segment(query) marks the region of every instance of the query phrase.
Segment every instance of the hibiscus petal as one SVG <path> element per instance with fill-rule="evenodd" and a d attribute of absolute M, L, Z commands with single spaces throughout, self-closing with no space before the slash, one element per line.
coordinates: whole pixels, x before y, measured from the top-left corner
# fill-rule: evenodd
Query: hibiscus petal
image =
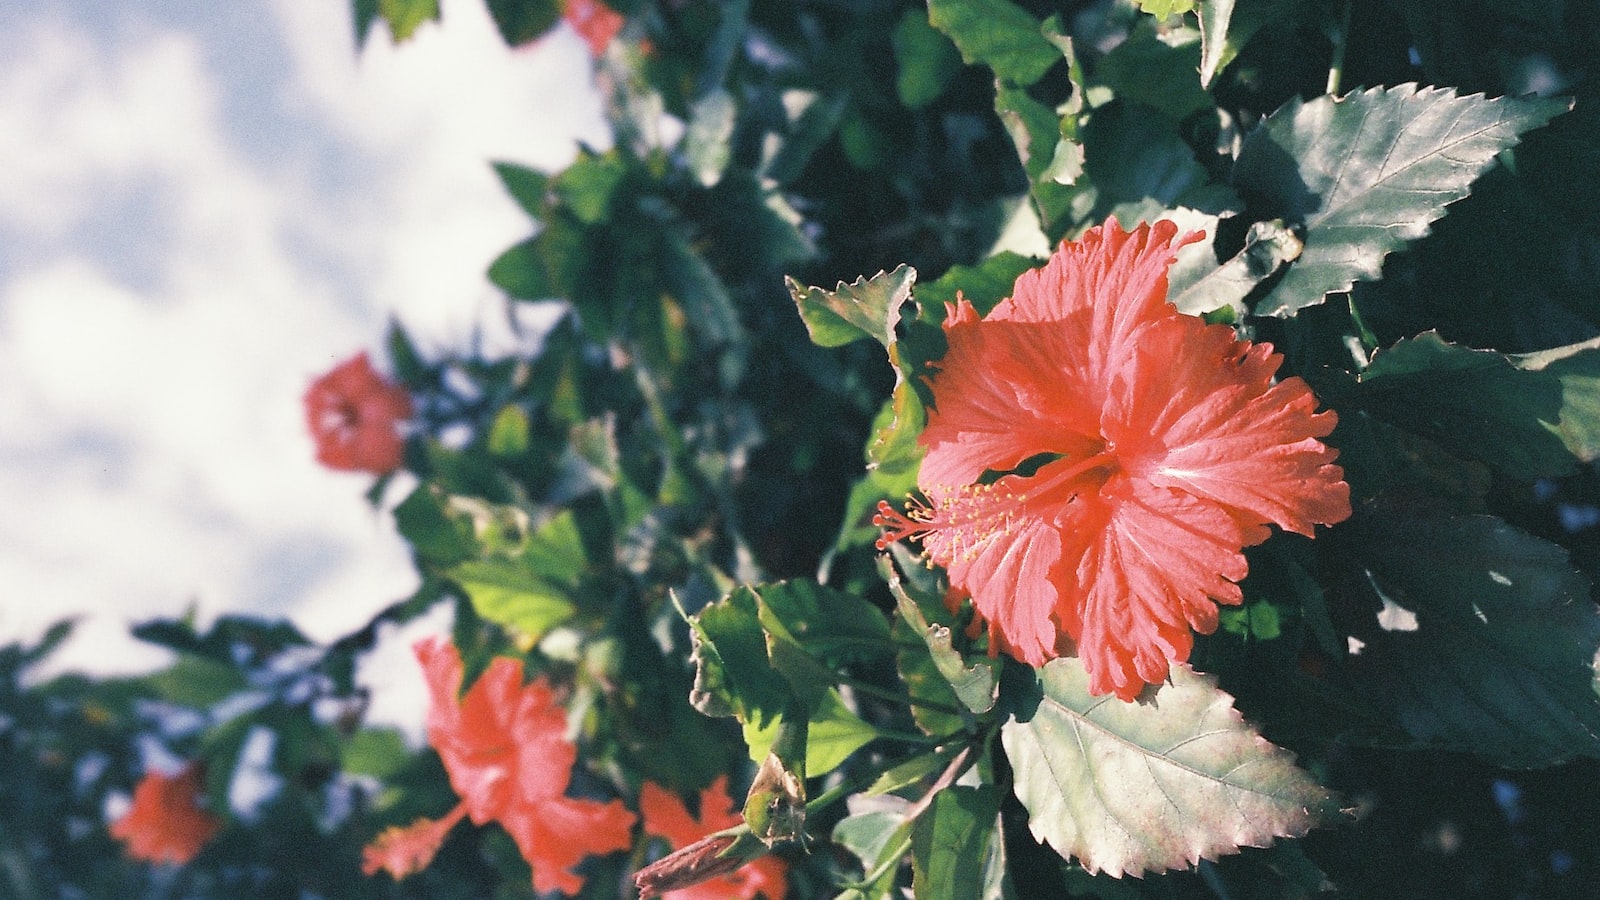
<path fill-rule="evenodd" d="M 616 800 L 605 803 L 589 800 L 561 797 L 538 804 L 514 805 L 500 820 L 531 867 L 534 890 L 540 893 L 559 891 L 565 894 L 577 894 L 582 888 L 584 879 L 569 870 L 587 857 L 625 849 L 632 845 L 632 828 L 637 817 Z"/>
<path fill-rule="evenodd" d="M 1186 660 L 1192 643 L 1191 629 L 1209 633 L 1216 627 L 1216 602 L 1239 603 L 1242 596 L 1236 582 L 1247 574 L 1236 523 L 1220 505 L 1123 476 L 1102 495 L 1083 504 L 1082 524 L 1099 526 L 1068 530 L 1080 543 L 1066 555 L 1076 560 L 1068 606 L 1059 616 L 1075 640 L 1095 693 L 1114 692 L 1123 699 L 1133 699 L 1146 684 L 1164 680 L 1171 661 Z"/>

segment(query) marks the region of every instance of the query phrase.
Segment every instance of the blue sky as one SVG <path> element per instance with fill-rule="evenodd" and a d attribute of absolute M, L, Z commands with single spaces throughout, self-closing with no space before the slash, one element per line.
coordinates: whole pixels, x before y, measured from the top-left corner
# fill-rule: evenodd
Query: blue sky
<path fill-rule="evenodd" d="M 311 379 L 360 348 L 378 351 L 387 317 L 397 314 L 428 348 L 462 347 L 477 328 L 497 353 L 524 346 L 483 272 L 497 252 L 527 234 L 529 223 L 500 189 L 487 163 L 500 158 L 551 169 L 565 164 L 581 139 L 598 146 L 607 139 L 589 81 L 588 52 L 564 27 L 531 49 L 511 52 L 497 41 L 480 0 L 445 1 L 444 22 L 397 49 L 380 33 L 356 56 L 346 3 L 333 0 L 272 0 L 256 4 L 80 1 L 0 5 L 0 264 L 0 610 L 0 641 L 33 636 L 60 616 L 81 616 L 79 632 L 56 666 L 134 672 L 162 659 L 125 636 L 130 623 L 196 606 L 203 620 L 232 609 L 290 616 L 316 638 L 334 638 L 412 589 L 416 579 L 387 514 L 375 514 L 360 500 L 368 479 L 318 469 L 301 420 L 300 395 Z"/>

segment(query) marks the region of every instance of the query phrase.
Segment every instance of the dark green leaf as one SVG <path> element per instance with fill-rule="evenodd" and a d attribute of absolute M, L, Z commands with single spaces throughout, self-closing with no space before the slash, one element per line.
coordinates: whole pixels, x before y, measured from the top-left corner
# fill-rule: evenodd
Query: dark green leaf
<path fill-rule="evenodd" d="M 147 682 L 163 699 L 176 704 L 197 709 L 206 709 L 248 687 L 248 680 L 238 667 L 230 663 L 194 654 L 183 654 L 172 666 L 148 676 Z"/>
<path fill-rule="evenodd" d="M 938 792 L 928 809 L 918 816 L 912 829 L 913 890 L 916 897 L 948 897 L 979 898 L 985 895 L 985 863 L 991 848 L 991 839 L 997 825 L 1001 796 L 993 786 L 971 787 L 955 785 Z"/>
<path fill-rule="evenodd" d="M 488 8 L 504 41 L 509 46 L 516 47 L 532 42 L 546 33 L 560 20 L 562 9 L 558 0 L 486 0 Z"/>
<path fill-rule="evenodd" d="M 1430 332 L 1379 352 L 1363 374 L 1360 397 L 1368 410 L 1400 427 L 1427 436 L 1453 452 L 1487 463 L 1514 477 L 1529 479 L 1563 475 L 1576 471 L 1577 463 L 1600 459 L 1600 339 L 1533 354 L 1509 355 L 1455 346 Z"/>
<path fill-rule="evenodd" d="M 528 167 L 508 162 L 493 162 L 493 167 L 505 188 L 522 209 L 537 221 L 544 213 L 546 194 L 550 179 L 546 174 Z"/>
<path fill-rule="evenodd" d="M 1256 308 L 1257 315 L 1287 316 L 1321 301 L 1329 292 L 1349 290 L 1356 281 L 1380 278 L 1384 256 L 1429 233 L 1430 223 L 1444 214 L 1446 205 L 1467 195 L 1474 180 L 1524 132 L 1540 126 L 1571 106 L 1569 100 L 1458 97 L 1452 89 L 1422 88 L 1410 84 L 1389 88 L 1375 88 L 1336 99 L 1325 95 L 1305 103 L 1297 98 L 1270 116 L 1246 138 L 1234 170 L 1235 185 L 1263 200 L 1269 213 L 1303 229 L 1304 252 Z"/>
<path fill-rule="evenodd" d="M 1104 57 L 1094 71 L 1095 81 L 1109 87 L 1125 101 L 1139 103 L 1157 110 L 1174 121 L 1181 121 L 1194 112 L 1214 105 L 1211 97 L 1201 86 L 1197 73 L 1201 58 L 1201 34 L 1187 27 L 1158 30 L 1150 20 L 1143 20 L 1128 38 Z"/>
<path fill-rule="evenodd" d="M 735 716 L 745 723 L 766 724 L 778 718 L 789 696 L 789 684 L 771 665 L 754 592 L 741 587 L 718 601 L 708 605 L 690 619 L 696 675 L 690 699 L 695 708 L 709 716 Z"/>
<path fill-rule="evenodd" d="M 1200 85 L 1208 88 L 1216 75 L 1235 59 L 1240 51 L 1259 30 L 1272 23 L 1292 22 L 1304 0 L 1199 0 L 1198 9 L 1202 47 L 1200 66 Z"/>
<path fill-rule="evenodd" d="M 1141 221 L 1152 221 L 1174 207 L 1184 206 L 1210 213 L 1220 213 L 1235 204 L 1229 188 L 1211 182 L 1205 169 L 1195 159 L 1193 151 L 1180 135 L 1175 122 L 1144 107 L 1114 102 L 1096 110 L 1083 129 L 1086 175 L 1097 193 L 1093 209 L 1087 218 L 1096 223 L 1114 214 L 1126 226 Z M 1055 230 L 1058 220 L 1045 223 Z"/>
<path fill-rule="evenodd" d="M 1361 616 L 1341 622 L 1358 641 L 1348 662 L 1369 698 L 1417 738 L 1435 746 L 1477 753 L 1508 766 L 1546 766 L 1578 754 L 1600 756 L 1600 706 L 1594 662 L 1600 643 L 1600 615 L 1591 599 L 1589 580 L 1572 568 L 1565 550 L 1491 517 L 1415 513 L 1379 508 L 1341 526 L 1359 568 L 1340 607 L 1347 610 L 1360 603 Z"/>
<path fill-rule="evenodd" d="M 552 283 L 547 271 L 542 250 L 540 236 L 525 240 L 509 248 L 492 262 L 486 276 L 490 281 L 513 298 L 529 300 L 551 299 L 560 295 L 557 287 Z"/>
<path fill-rule="evenodd" d="M 827 95 L 814 97 L 795 121 L 788 136 L 768 162 L 763 173 L 764 178 L 779 185 L 787 185 L 801 175 L 818 149 L 834 135 L 849 105 L 849 96 L 843 93 L 833 93 Z"/>
<path fill-rule="evenodd" d="M 902 264 L 892 272 L 881 272 L 871 278 L 861 278 L 848 286 L 842 282 L 832 291 L 802 285 L 792 278 L 785 279 L 791 295 L 814 342 L 825 347 L 841 346 L 870 336 L 889 349 L 896 341 L 895 331 L 900 319 L 902 304 L 910 298 L 917 271 Z"/>
<path fill-rule="evenodd" d="M 443 495 L 434 485 L 421 484 L 395 508 L 394 513 L 397 529 L 419 556 L 431 562 L 442 565 L 450 565 L 472 557 L 477 549 L 470 524 L 460 521 L 447 514 Z"/>
<path fill-rule="evenodd" d="M 1038 670 L 1043 694 L 1031 715 L 1016 714 L 1002 726 L 1002 739 L 1014 770 L 1015 792 L 1029 812 L 1030 830 L 1064 857 L 1074 857 L 1091 873 L 1103 871 L 1115 876 L 1182 868 L 1249 846 L 1265 846 L 1277 837 L 1299 836 L 1338 810 L 1332 796 L 1295 765 L 1293 755 L 1265 741 L 1243 721 L 1229 696 L 1182 664 L 1172 667 L 1169 683 L 1149 687 L 1136 703 L 1088 693 L 1088 675 L 1077 658 L 1061 658 Z"/>
<path fill-rule="evenodd" d="M 836 900 L 848 897 L 858 900 L 887 900 L 895 895 L 894 888 L 901 860 L 911 849 L 910 822 L 906 817 L 909 803 L 898 798 L 887 798 L 860 812 L 854 812 L 837 822 L 831 834 L 832 840 L 847 850 L 862 863 L 863 881 L 841 895 Z"/>
<path fill-rule="evenodd" d="M 1062 60 L 1061 53 L 1042 34 L 1041 23 L 1025 10 L 1008 0 L 929 0 L 929 19 L 931 24 L 949 36 L 959 50 L 965 63 L 988 65 L 1000 79 L 1022 86 L 1034 84 L 1056 63 Z"/>
<path fill-rule="evenodd" d="M 608 220 L 614 194 L 627 175 L 627 165 L 616 150 L 602 155 L 586 154 L 556 176 L 553 183 L 555 193 L 581 223 L 591 225 Z"/>
<path fill-rule="evenodd" d="M 378 0 L 352 0 L 352 5 L 355 45 L 358 50 L 363 48 L 372 26 L 380 15 Z"/>
<path fill-rule="evenodd" d="M 944 93 L 950 81 L 960 69 L 960 56 L 953 44 L 931 25 L 926 14 L 922 10 L 910 9 L 903 14 L 891 37 L 897 67 L 896 92 L 901 101 L 907 108 L 920 109 L 931 103 Z"/>

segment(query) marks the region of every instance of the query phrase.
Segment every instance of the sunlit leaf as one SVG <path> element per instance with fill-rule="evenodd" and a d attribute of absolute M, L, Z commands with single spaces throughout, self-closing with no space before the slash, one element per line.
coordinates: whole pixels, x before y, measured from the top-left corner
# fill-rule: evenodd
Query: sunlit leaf
<path fill-rule="evenodd" d="M 438 0 L 377 0 L 377 10 L 388 24 L 393 41 L 398 44 L 410 39 L 418 28 L 425 22 L 438 19 L 440 14 Z"/>
<path fill-rule="evenodd" d="M 833 290 L 804 286 L 792 278 L 785 279 L 792 296 L 814 342 L 825 347 L 840 346 L 870 336 L 887 348 L 896 342 L 895 330 L 900 320 L 901 308 L 910 297 L 917 271 L 906 265 L 901 265 L 891 272 L 882 272 L 870 278 L 863 277 L 848 285 L 842 282 Z"/>
<path fill-rule="evenodd" d="M 1172 667 L 1169 683 L 1149 687 L 1136 703 L 1088 693 L 1088 676 L 1077 658 L 1061 658 L 1038 670 L 1042 694 L 1035 709 L 1020 709 L 1002 728 L 1002 739 L 1015 774 L 1015 792 L 1029 812 L 1029 829 L 1063 856 L 1075 858 L 1091 873 L 1140 874 L 1188 867 L 1247 846 L 1265 846 L 1277 838 L 1299 836 L 1334 814 L 1337 807 L 1329 793 L 1295 765 L 1293 755 L 1262 739 L 1234 709 L 1232 698 L 1182 664 Z"/>
<path fill-rule="evenodd" d="M 1270 213 L 1303 230 L 1304 251 L 1254 311 L 1261 315 L 1287 316 L 1323 300 L 1326 293 L 1349 290 L 1356 281 L 1380 278 L 1384 256 L 1429 233 L 1429 224 L 1444 214 L 1446 205 L 1467 195 L 1474 180 L 1524 132 L 1542 125 L 1571 106 L 1569 100 L 1462 97 L 1453 90 L 1405 85 L 1287 103 L 1247 136 L 1234 169 L 1235 186 L 1264 200 Z"/>
<path fill-rule="evenodd" d="M 1025 10 L 1008 0 L 929 0 L 929 19 L 931 24 L 950 37 L 966 63 L 988 65 L 1001 80 L 1024 86 L 1034 84 L 1054 65 L 1062 59 L 1060 52 L 1042 35 L 1040 22 Z"/>

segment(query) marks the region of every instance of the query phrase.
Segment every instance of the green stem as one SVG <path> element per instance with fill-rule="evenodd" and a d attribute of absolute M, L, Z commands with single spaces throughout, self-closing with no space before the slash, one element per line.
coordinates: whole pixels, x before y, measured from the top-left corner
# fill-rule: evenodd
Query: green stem
<path fill-rule="evenodd" d="M 1350 27 L 1352 2 L 1345 0 L 1341 22 L 1336 30 L 1331 36 L 1333 40 L 1333 51 L 1325 94 L 1336 95 L 1341 85 L 1348 35 Z"/>
<path fill-rule="evenodd" d="M 934 701 L 923 700 L 869 683 L 862 682 L 844 675 L 835 673 L 835 683 L 842 686 L 847 686 L 860 693 L 909 706 L 915 706 L 952 715 L 960 716 L 962 711 L 954 707 Z"/>

